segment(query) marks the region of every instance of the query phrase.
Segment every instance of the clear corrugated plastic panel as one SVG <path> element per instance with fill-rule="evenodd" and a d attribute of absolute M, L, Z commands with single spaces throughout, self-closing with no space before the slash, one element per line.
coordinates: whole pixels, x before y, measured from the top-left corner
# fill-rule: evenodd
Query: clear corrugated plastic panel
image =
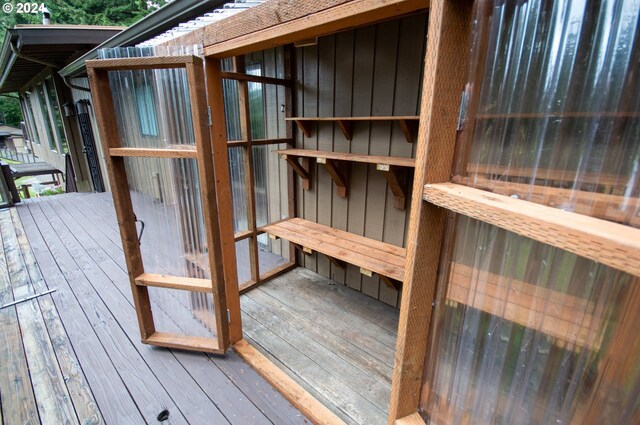
<path fill-rule="evenodd" d="M 460 137 L 454 181 L 482 189 L 640 228 L 640 48 L 640 0 L 604 1 L 565 1 L 537 0 L 523 1 L 481 0 L 476 3 L 477 12 L 474 24 L 465 119 Z"/>
<path fill-rule="evenodd" d="M 197 161 L 193 159 L 155 158 L 133 158 L 125 158 L 125 165 L 134 213 L 139 221 L 138 228 L 142 235 L 140 247 L 145 272 L 181 277 L 210 278 L 207 241 L 202 210 L 201 192 Z M 137 148 L 179 149 L 195 149 L 195 143 L 187 77 L 185 69 L 156 69 L 150 70 L 109 72 L 110 84 L 122 146 Z M 215 329 L 211 295 L 159 288 L 149 288 L 156 326 L 160 331 L 185 333 L 198 336 L 210 336 Z M 172 56 L 180 54 L 198 54 L 198 48 L 173 47 L 169 48 L 154 47 L 106 49 L 99 51 L 99 58 L 114 58 L 156 56 Z"/>
<path fill-rule="evenodd" d="M 422 415 L 436 424 L 501 424 L 505 425 L 556 424 L 640 424 L 640 340 L 636 331 L 640 328 L 640 279 L 575 255 L 463 216 L 457 216 L 441 274 L 425 371 L 420 407 Z"/>

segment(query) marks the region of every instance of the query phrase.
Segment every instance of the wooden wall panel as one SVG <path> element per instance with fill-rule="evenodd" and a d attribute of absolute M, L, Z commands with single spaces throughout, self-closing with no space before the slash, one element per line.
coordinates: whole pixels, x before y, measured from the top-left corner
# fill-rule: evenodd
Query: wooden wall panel
<path fill-rule="evenodd" d="M 418 115 L 421 71 L 424 54 L 427 14 L 421 14 L 320 38 L 317 45 L 298 48 L 296 52 L 297 61 L 296 108 L 294 116 L 360 116 L 383 115 Z M 400 246 L 404 244 L 409 211 L 394 208 L 392 195 L 382 174 L 372 165 L 352 163 L 349 181 L 349 195 L 347 199 L 336 196 L 334 185 L 324 167 L 313 164 L 311 168 L 312 188 L 307 191 L 298 190 L 297 208 L 299 217 Z M 379 155 L 411 156 L 415 145 L 407 143 L 398 125 L 387 122 L 359 122 L 353 124 L 353 141 L 347 141 L 337 127 L 329 123 L 314 124 L 311 137 L 307 138 L 297 129 L 297 147 L 302 148 Z M 368 277 L 361 275 L 359 268 L 349 265 L 343 270 L 328 261 L 323 255 L 306 255 L 301 265 L 392 305 L 399 305 L 398 291 L 385 285 L 378 276 Z"/>

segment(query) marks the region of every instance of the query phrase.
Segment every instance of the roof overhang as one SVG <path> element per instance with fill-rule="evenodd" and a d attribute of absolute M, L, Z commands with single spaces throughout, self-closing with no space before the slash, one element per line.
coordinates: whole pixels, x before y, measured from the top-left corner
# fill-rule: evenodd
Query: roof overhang
<path fill-rule="evenodd" d="M 99 45 L 85 54 L 79 57 L 58 72 L 63 77 L 77 77 L 86 75 L 86 69 L 84 63 L 87 60 L 98 59 L 97 50 L 103 48 L 124 47 L 136 45 L 154 37 L 182 23 L 211 11 L 230 0 L 177 0 L 169 3 L 129 27 L 125 30 Z"/>
<path fill-rule="evenodd" d="M 122 31 L 122 27 L 84 26 L 65 25 L 19 25 L 12 29 L 7 30 L 0 52 L 0 93 L 16 92 L 24 88 L 30 81 L 47 67 L 58 69 L 63 67 L 71 61 L 114 35 Z"/>

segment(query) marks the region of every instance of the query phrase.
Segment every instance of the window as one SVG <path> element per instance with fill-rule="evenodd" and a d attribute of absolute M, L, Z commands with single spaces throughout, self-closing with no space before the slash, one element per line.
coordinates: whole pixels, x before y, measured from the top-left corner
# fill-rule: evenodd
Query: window
<path fill-rule="evenodd" d="M 46 132 L 46 136 L 48 140 L 49 146 L 52 151 L 57 152 L 58 150 L 53 132 L 53 128 L 47 100 L 45 92 L 44 84 L 41 82 L 36 86 L 37 96 L 40 103 L 40 107 L 44 123 L 44 131 Z"/>
<path fill-rule="evenodd" d="M 24 109 L 26 114 L 25 118 L 29 129 L 29 134 L 31 138 L 30 142 L 40 145 L 40 141 L 39 139 L 34 117 L 33 101 L 32 97 L 34 92 L 26 92 L 24 98 Z"/>
<path fill-rule="evenodd" d="M 140 129 L 141 134 L 145 136 L 157 137 L 159 135 L 155 102 L 152 87 L 145 78 L 142 82 L 135 85 L 135 94 L 136 108 L 139 121 Z"/>
<path fill-rule="evenodd" d="M 47 78 L 44 83 L 47 90 L 47 102 L 52 116 L 53 128 L 62 153 L 68 153 L 68 144 L 66 139 L 64 136 L 64 128 L 55 88 L 52 78 Z"/>

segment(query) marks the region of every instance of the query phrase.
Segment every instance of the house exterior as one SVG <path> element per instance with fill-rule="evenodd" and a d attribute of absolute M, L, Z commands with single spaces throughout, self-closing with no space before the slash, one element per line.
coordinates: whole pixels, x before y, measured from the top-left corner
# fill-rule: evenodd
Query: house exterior
<path fill-rule="evenodd" d="M 3 71 L 0 77 L 0 92 L 7 93 L 18 92 L 30 144 L 29 150 L 41 160 L 66 173 L 68 156 L 78 190 L 83 191 L 90 191 L 96 188 L 92 181 L 88 164 L 84 151 L 84 145 L 72 105 L 67 104 L 71 98 L 71 90 L 57 73 L 57 70 L 69 63 L 73 59 L 121 31 L 120 27 L 73 26 L 64 25 L 20 25 L 7 30 L 0 54 L 0 61 Z"/>

